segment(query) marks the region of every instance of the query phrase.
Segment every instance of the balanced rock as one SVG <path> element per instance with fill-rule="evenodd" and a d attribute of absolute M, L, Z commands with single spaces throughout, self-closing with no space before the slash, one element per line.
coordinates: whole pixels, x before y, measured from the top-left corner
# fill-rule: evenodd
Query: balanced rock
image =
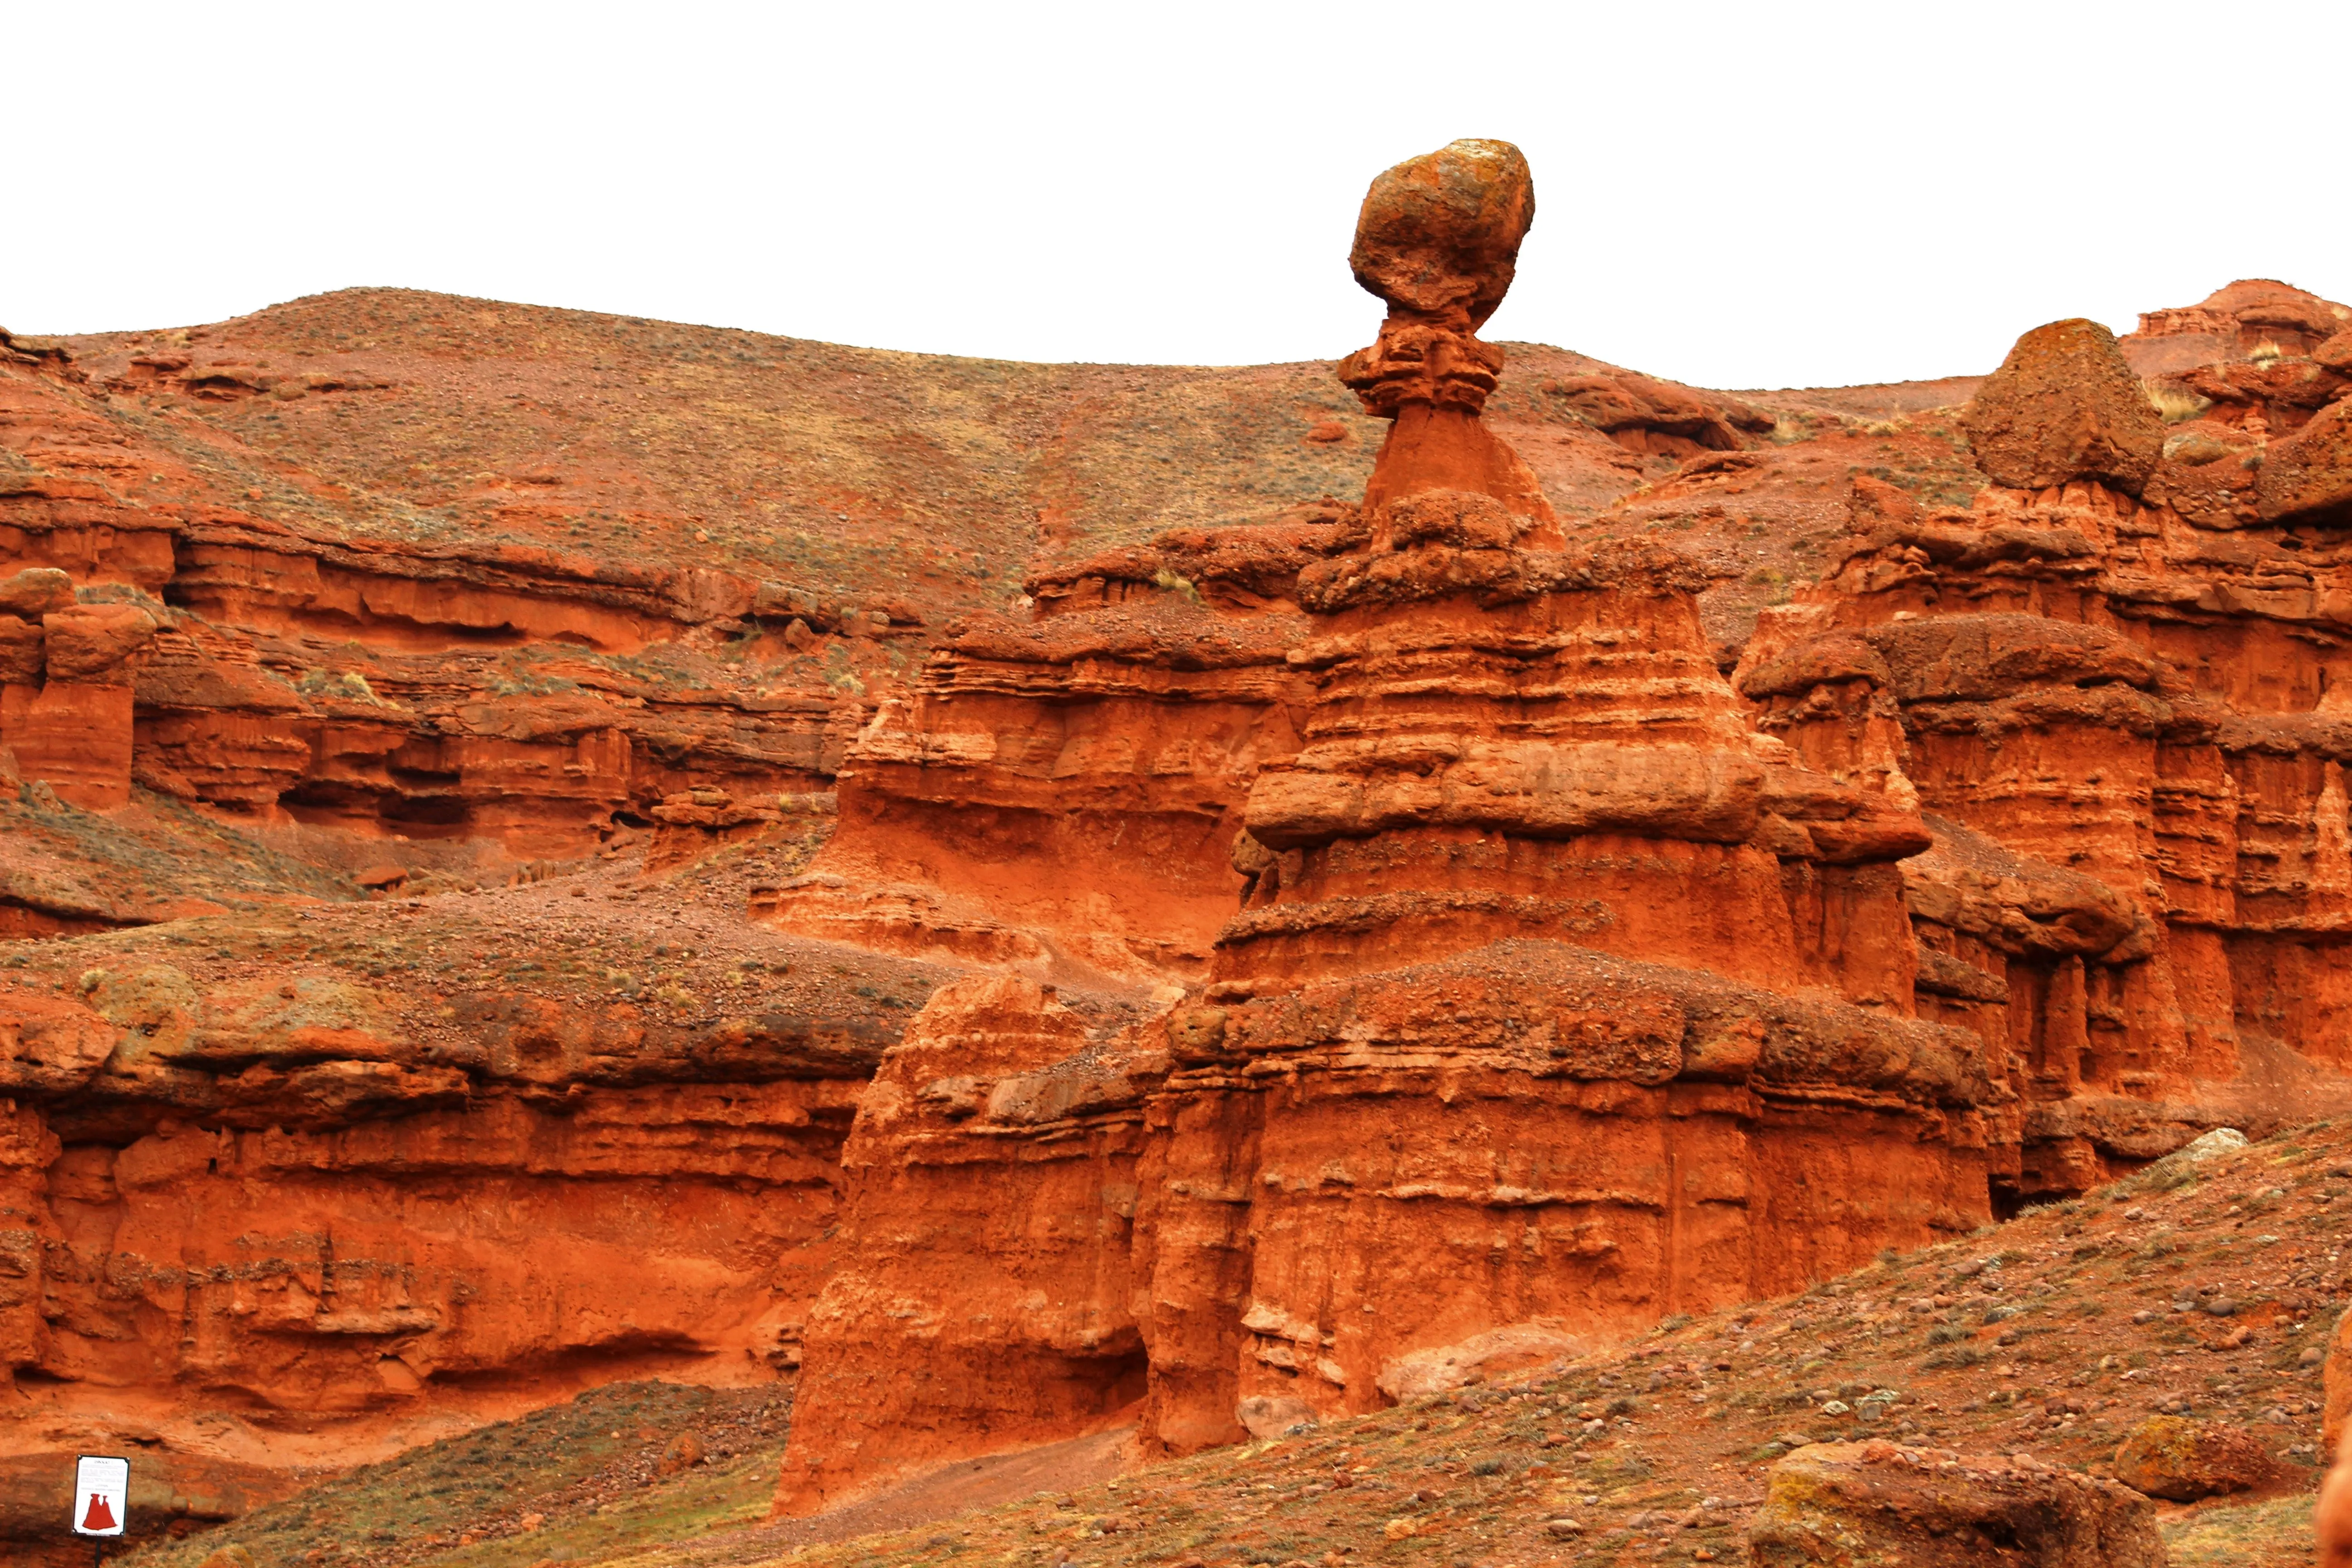
<path fill-rule="evenodd" d="M 1748 1530 L 1748 1561 L 1758 1568 L 1844 1568 L 1898 1563 L 1909 1568 L 1965 1568 L 1999 1563 L 2047 1568 L 2159 1568 L 2167 1561 L 2149 1501 L 2124 1486 L 2067 1471 L 1876 1442 L 1808 1446 L 1777 1461 L 1770 1473 L 1766 1501 Z"/>
<path fill-rule="evenodd" d="M 148 612 L 135 605 L 117 604 L 77 605 L 49 614 L 44 620 L 48 675 L 57 679 L 121 681 L 122 666 L 152 638 L 157 624 Z"/>
<path fill-rule="evenodd" d="M 1396 165 L 1374 179 L 1363 204 L 1349 263 L 1360 285 L 1387 301 L 1394 312 L 1444 320 L 1455 327 L 1474 330 L 1493 314 L 1513 280 L 1518 249 L 1534 219 L 1535 205 L 1530 167 L 1516 145 L 1499 141 L 1465 139 Z"/>
<path fill-rule="evenodd" d="M 0 580 L 0 613 L 34 618 L 73 605 L 74 595 L 71 579 L 63 570 L 44 567 L 27 567 Z"/>
<path fill-rule="evenodd" d="M 2021 336 L 1999 370 L 1982 384 L 1966 410 L 1963 422 L 1979 467 L 2000 485 L 2037 491 L 2080 479 L 2101 480 L 2135 494 L 2154 470 L 2165 440 L 2163 422 L 2107 329 L 2094 321 L 2076 319 L 2046 324 Z"/>
<path fill-rule="evenodd" d="M 2176 1501 L 2191 1501 L 2207 1497 L 2253 1489 L 2274 1479 L 2280 1467 L 2258 1438 L 2240 1426 L 2158 1415 L 2139 1424 L 2118 1449 L 2115 1460 L 2116 1478 L 2143 1493 Z"/>
<path fill-rule="evenodd" d="M 1337 373 L 1370 414 L 1393 422 L 1365 493 L 1365 510 L 1374 514 L 1391 500 L 1430 490 L 1457 490 L 1496 499 L 1515 514 L 1548 525 L 1557 521 L 1535 475 L 1511 448 L 1482 426 L 1478 416 L 1504 369 L 1504 353 L 1475 334 L 1499 304 L 1515 277 L 1516 258 L 1535 214 L 1531 175 L 1523 155 L 1508 142 L 1465 140 L 1398 165 L 1375 178 L 1361 209 L 1349 264 L 1359 282 L 1391 306 L 1374 344 L 1346 356 Z"/>

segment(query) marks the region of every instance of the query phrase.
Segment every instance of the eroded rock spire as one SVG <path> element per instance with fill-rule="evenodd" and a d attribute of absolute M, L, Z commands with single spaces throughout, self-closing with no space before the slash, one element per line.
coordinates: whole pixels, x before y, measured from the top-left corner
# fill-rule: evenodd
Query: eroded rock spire
<path fill-rule="evenodd" d="M 1465 139 L 1394 166 L 1375 178 L 1364 200 L 1349 259 L 1357 282 L 1390 305 L 1376 342 L 1342 361 L 1338 374 L 1371 414 L 1393 422 L 1366 490 L 1367 510 L 1424 490 L 1453 489 L 1491 496 L 1517 516 L 1548 526 L 1556 520 L 1531 469 L 1480 423 L 1480 413 L 1503 371 L 1504 353 L 1475 334 L 1503 300 L 1514 278 L 1518 249 L 1534 219 L 1532 176 L 1523 154 L 1508 142 Z"/>

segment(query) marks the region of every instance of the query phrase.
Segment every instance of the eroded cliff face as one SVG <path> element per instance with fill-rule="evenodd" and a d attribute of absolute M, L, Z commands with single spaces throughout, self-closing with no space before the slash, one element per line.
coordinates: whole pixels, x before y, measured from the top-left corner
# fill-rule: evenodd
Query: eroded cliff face
<path fill-rule="evenodd" d="M 804 877 L 756 896 L 753 915 L 790 931 L 893 951 L 1023 964 L 1045 973 L 1131 981 L 1202 973 L 1215 931 L 1232 904 L 1230 857 L 1240 830 L 1238 801 L 1261 766 L 1295 751 L 1302 682 L 1286 657 L 1305 622 L 1277 610 L 1228 616 L 1161 595 L 1155 601 L 1046 616 L 1025 627 L 993 616 L 960 627 L 932 654 L 910 693 L 887 701 L 844 752 L 843 828 Z"/>
<path fill-rule="evenodd" d="M 1832 773 L 1893 749 L 1939 828 L 1937 852 L 1904 864 L 1929 1012 L 1971 1026 L 2021 1062 L 2026 1107 L 2016 1194 L 2070 1194 L 2221 1121 L 2269 1126 L 2346 1103 L 2336 931 L 2345 918 L 2347 832 L 2336 707 L 2347 626 L 2333 521 L 2352 492 L 2309 458 L 2263 502 L 2261 479 L 2282 452 L 2321 452 L 2339 401 L 2267 444 L 2242 434 L 2270 423 L 2255 398 L 2226 451 L 2199 418 L 2161 425 L 2102 329 L 2083 321 L 2032 332 L 1979 395 L 1971 429 L 2004 453 L 1986 467 L 2042 488 L 1984 487 L 1966 509 L 1922 509 L 1888 485 L 1855 479 L 1853 537 L 1821 584 L 1761 619 L 1737 677 L 1763 729 Z M 2352 384 L 2320 361 L 2277 357 L 2263 373 L 2296 392 Z M 2242 512 L 2213 510 L 2211 468 L 2247 492 Z"/>
<path fill-rule="evenodd" d="M 316 1474 L 611 1381 L 653 1376 L 733 1385 L 791 1379 L 838 1224 L 842 1143 L 865 1086 L 900 1027 L 900 998 L 928 995 L 945 972 L 744 931 L 710 911 L 661 923 L 704 955 L 653 988 L 619 994 L 614 963 L 643 962 L 636 879 L 608 871 L 588 899 L 578 877 L 467 897 L 462 915 L 421 901 L 288 911 L 259 930 L 220 916 L 43 945 L 0 978 L 0 1344 L 13 1373 L 5 1456 L 31 1500 L 0 1487 L 0 1539 L 42 1539 L 41 1467 L 77 1450 L 139 1444 L 155 1524 L 232 1517 Z M 454 973 L 409 952 L 457 942 L 473 953 L 535 955 Z"/>

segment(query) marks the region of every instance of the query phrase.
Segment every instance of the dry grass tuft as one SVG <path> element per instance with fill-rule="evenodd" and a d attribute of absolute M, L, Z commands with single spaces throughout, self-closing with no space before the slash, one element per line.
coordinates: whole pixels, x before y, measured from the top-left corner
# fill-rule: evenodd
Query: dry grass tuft
<path fill-rule="evenodd" d="M 2175 424 L 2197 417 L 2212 406 L 2210 401 L 2198 395 L 2178 388 L 2152 383 L 2143 383 L 2148 398 L 2167 424 Z"/>

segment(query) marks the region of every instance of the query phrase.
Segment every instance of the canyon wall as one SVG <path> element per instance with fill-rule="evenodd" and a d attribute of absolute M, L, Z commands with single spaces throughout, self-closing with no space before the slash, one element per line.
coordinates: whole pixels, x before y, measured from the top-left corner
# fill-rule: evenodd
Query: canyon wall
<path fill-rule="evenodd" d="M 1938 816 L 1937 852 L 1905 865 L 1929 1013 L 1977 1029 L 2020 1061 L 2026 1106 L 2014 1196 L 2072 1194 L 2216 1123 L 2271 1126 L 2345 1105 L 2341 956 L 2349 860 L 2338 689 L 2351 626 L 2341 548 L 2352 474 L 2337 447 L 2347 377 L 2334 352 L 2248 363 L 2249 375 L 2195 374 L 2159 381 L 2159 395 L 2209 383 L 2235 401 L 2195 399 L 2165 424 L 2104 328 L 2070 321 L 2030 332 L 1970 406 L 1969 432 L 1991 483 L 1965 508 L 1922 509 L 1890 485 L 1855 479 L 1853 535 L 1821 583 L 1760 619 L 1737 676 L 1764 731 L 1832 772 L 1896 748 L 1923 806 Z"/>
<path fill-rule="evenodd" d="M 742 1384 L 791 1377 L 838 1222 L 841 1152 L 856 1103 L 898 1026 L 847 987 L 830 1012 L 764 1011 L 755 999 L 701 1020 L 672 1005 L 587 1000 L 529 983 L 425 988 L 413 980 L 364 983 L 320 961 L 334 930 L 330 915 L 300 911 L 287 920 L 281 958 L 265 973 L 199 959 L 152 931 L 128 932 L 61 991 L 37 970 L 0 979 L 0 1339 L 12 1376 L 0 1476 L 0 1539 L 43 1538 L 42 1471 L 79 1451 L 139 1446 L 150 1527 L 232 1517 L 315 1474 L 614 1380 L 655 1376 Z M 570 899 L 543 885 L 497 895 L 549 952 L 566 941 Z M 421 928 L 425 904 L 389 905 Z M 908 970 L 903 979 L 929 991 L 937 974 Z"/>

